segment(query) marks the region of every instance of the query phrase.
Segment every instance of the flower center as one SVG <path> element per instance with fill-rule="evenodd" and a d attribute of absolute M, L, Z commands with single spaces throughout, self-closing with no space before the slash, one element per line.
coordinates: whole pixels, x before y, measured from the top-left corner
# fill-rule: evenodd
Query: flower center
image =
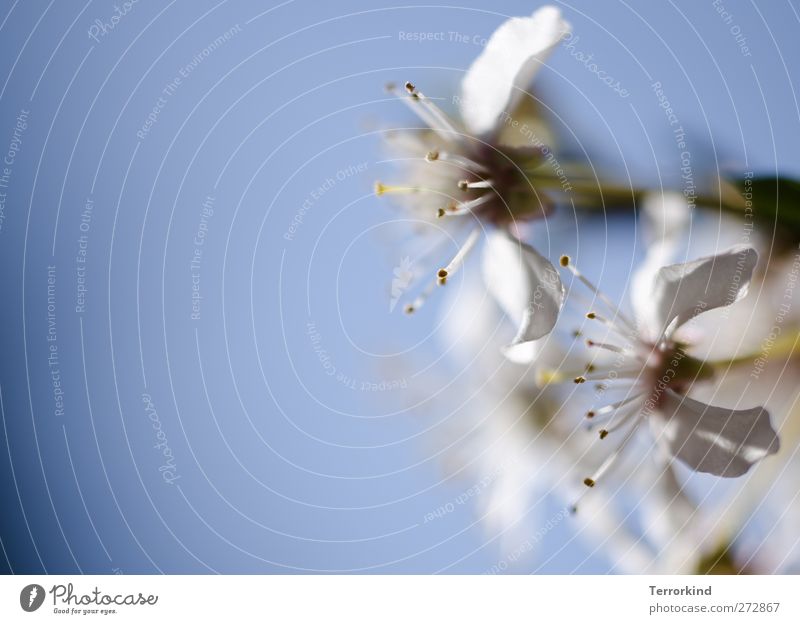
<path fill-rule="evenodd" d="M 687 345 L 674 342 L 666 342 L 659 346 L 651 345 L 651 350 L 645 366 L 647 386 L 651 389 L 648 401 L 655 407 L 659 405 L 663 399 L 664 391 L 668 388 L 680 393 L 685 393 L 694 382 L 707 379 L 713 376 L 713 370 L 702 361 L 687 354 L 686 351 Z"/>
<path fill-rule="evenodd" d="M 471 214 L 484 222 L 499 226 L 506 226 L 516 221 L 533 219 L 546 215 L 553 207 L 547 195 L 535 187 L 530 173 L 544 161 L 541 149 L 531 148 L 503 148 L 481 140 L 466 133 L 430 98 L 421 92 L 414 84 L 407 82 L 402 90 L 391 84 L 386 86 L 388 91 L 399 98 L 416 113 L 429 129 L 422 140 L 428 147 L 427 154 L 420 154 L 431 166 L 431 185 L 393 186 L 376 183 L 376 194 L 393 193 L 432 192 L 442 196 L 442 204 L 437 211 L 438 218 Z"/>
<path fill-rule="evenodd" d="M 528 172 L 539 163 L 539 159 L 533 156 L 517 155 L 480 143 L 472 139 L 465 147 L 469 159 L 481 164 L 482 172 L 468 172 L 458 183 L 459 190 L 465 194 L 465 200 L 474 202 L 485 196 L 486 201 L 473 211 L 476 216 L 495 225 L 504 226 L 520 220 L 530 220 L 544 216 L 552 209 L 551 203 L 545 195 L 537 190 L 535 183 Z"/>

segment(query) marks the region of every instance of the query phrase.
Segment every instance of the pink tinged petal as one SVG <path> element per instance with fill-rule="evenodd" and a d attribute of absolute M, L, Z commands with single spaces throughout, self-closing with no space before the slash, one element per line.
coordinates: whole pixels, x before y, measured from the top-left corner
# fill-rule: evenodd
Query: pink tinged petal
<path fill-rule="evenodd" d="M 669 328 L 669 332 L 701 313 L 708 310 L 733 304 L 743 298 L 747 293 L 752 274 L 759 256 L 753 248 L 739 245 L 723 253 L 686 263 L 667 266 L 660 269 L 654 280 L 652 294 L 652 304 L 645 322 L 652 333 L 659 335 Z"/>
<path fill-rule="evenodd" d="M 506 232 L 496 231 L 488 235 L 483 257 L 483 272 L 487 287 L 498 303 L 519 328 L 515 337 L 505 350 L 507 357 L 518 362 L 531 362 L 539 349 L 530 343 L 548 334 L 554 327 L 564 301 L 564 287 L 554 266 L 530 246 L 515 239 Z"/>
<path fill-rule="evenodd" d="M 666 390 L 657 411 L 650 416 L 650 422 L 659 441 L 669 454 L 679 459 L 694 470 L 724 477 L 737 477 L 746 473 L 752 465 L 769 455 L 777 453 L 780 446 L 777 432 L 773 429 L 768 412 L 762 407 L 740 410 L 711 406 L 680 395 L 671 390 Z"/>
<path fill-rule="evenodd" d="M 523 94 L 520 90 L 528 87 L 540 67 L 560 40 L 570 32 L 570 26 L 561 16 L 559 9 L 553 6 L 544 6 L 526 18 L 512 18 L 504 23 L 493 33 L 483 51 L 473 63 L 462 81 L 461 115 L 468 129 L 477 136 L 494 131 L 501 121 L 500 117 L 503 112 L 512 110 Z"/>

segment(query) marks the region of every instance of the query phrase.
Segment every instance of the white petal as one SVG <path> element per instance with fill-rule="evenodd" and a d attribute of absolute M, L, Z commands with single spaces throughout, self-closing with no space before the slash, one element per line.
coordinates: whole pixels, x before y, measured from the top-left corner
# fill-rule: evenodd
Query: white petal
<path fill-rule="evenodd" d="M 509 361 L 518 364 L 529 364 L 537 359 L 542 350 L 542 344 L 535 340 L 525 342 L 513 343 L 502 348 L 502 352 Z"/>
<path fill-rule="evenodd" d="M 492 132 L 497 127 L 502 112 L 512 109 L 522 95 L 521 89 L 527 88 L 538 70 L 551 51 L 570 30 L 570 25 L 562 19 L 558 7 L 546 6 L 539 9 L 529 18 L 512 18 L 505 22 L 493 33 L 483 51 L 473 63 L 462 81 L 461 115 L 468 129 L 476 135 Z"/>
<path fill-rule="evenodd" d="M 483 272 L 487 287 L 503 309 L 519 327 L 517 334 L 505 353 L 516 362 L 529 361 L 536 354 L 536 349 L 522 344 L 544 337 L 553 329 L 564 301 L 564 288 L 557 271 L 551 263 L 530 246 L 515 239 L 506 232 L 496 231 L 488 235 L 483 257 Z"/>
<path fill-rule="evenodd" d="M 745 296 L 759 255 L 752 247 L 736 246 L 725 252 L 690 262 L 662 267 L 655 276 L 650 305 L 640 304 L 640 312 L 644 313 L 649 332 L 658 335 L 670 326 L 670 332 L 697 315 L 708 310 L 733 304 Z"/>
<path fill-rule="evenodd" d="M 641 213 L 644 217 L 642 226 L 646 247 L 646 254 L 631 278 L 631 301 L 636 319 L 645 330 L 657 331 L 653 303 L 652 293 L 659 270 L 666 265 L 675 262 L 679 245 L 687 230 L 691 215 L 691 209 L 682 193 L 678 192 L 657 193 L 646 194 L 642 202 Z M 657 335 L 645 335 L 644 339 L 657 340 Z"/>
<path fill-rule="evenodd" d="M 686 233 L 692 217 L 692 210 L 683 193 L 675 191 L 666 191 L 662 193 L 651 192 L 647 194 L 642 201 L 641 208 L 646 220 L 645 224 L 646 234 L 650 244 L 664 245 L 675 247 L 680 240 Z"/>
<path fill-rule="evenodd" d="M 682 461 L 694 470 L 724 477 L 736 477 L 746 473 L 754 463 L 779 450 L 779 439 L 771 424 L 768 412 L 762 407 L 740 410 L 711 406 L 678 394 L 671 390 L 666 390 L 657 411 L 651 415 L 650 420 L 657 438 L 668 453 Z"/>

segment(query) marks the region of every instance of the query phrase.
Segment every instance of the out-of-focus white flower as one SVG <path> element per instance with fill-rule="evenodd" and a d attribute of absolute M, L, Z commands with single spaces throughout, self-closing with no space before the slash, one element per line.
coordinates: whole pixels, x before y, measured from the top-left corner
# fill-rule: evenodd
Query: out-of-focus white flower
<path fill-rule="evenodd" d="M 712 364 L 694 358 L 687 353 L 688 345 L 680 339 L 681 328 L 698 315 L 708 310 L 729 305 L 745 296 L 758 256 L 753 248 L 741 246 L 719 254 L 690 262 L 662 267 L 653 276 L 650 287 L 633 290 L 633 305 L 639 323 L 638 327 L 604 296 L 565 256 L 560 262 L 612 310 L 613 318 L 605 318 L 592 311 L 586 316 L 605 325 L 608 333 L 617 333 L 623 340 L 621 345 L 603 341 L 587 340 L 588 346 L 614 353 L 616 361 L 600 366 L 590 366 L 587 372 L 575 376 L 574 382 L 596 381 L 629 384 L 624 398 L 588 412 L 587 417 L 594 422 L 601 421 L 600 440 L 621 436 L 621 441 L 596 472 L 583 482 L 592 488 L 612 465 L 643 423 L 648 423 L 658 444 L 667 456 L 678 459 L 693 470 L 723 477 L 741 476 L 756 462 L 779 450 L 778 438 L 765 408 L 732 409 L 708 405 L 687 396 L 694 383 L 710 380 L 715 372 Z"/>
<path fill-rule="evenodd" d="M 516 237 L 518 223 L 543 217 L 552 209 L 551 193 L 560 189 L 561 181 L 550 172 L 539 169 L 545 157 L 541 140 L 533 137 L 523 145 L 508 145 L 502 138 L 514 111 L 542 63 L 571 28 L 556 7 L 544 6 L 530 17 L 509 19 L 497 29 L 462 81 L 461 121 L 454 120 L 411 83 L 406 83 L 404 93 L 390 85 L 389 91 L 398 95 L 422 120 L 426 128 L 391 132 L 388 138 L 408 170 L 409 181 L 401 185 L 376 184 L 376 193 L 394 195 L 421 219 L 440 218 L 449 221 L 469 221 L 470 229 L 452 260 L 438 271 L 435 279 L 405 310 L 410 313 L 420 308 L 437 284 L 442 285 L 459 269 L 483 233 L 487 233 L 483 261 L 486 286 L 519 328 L 505 352 L 512 360 L 529 361 L 533 353 L 530 343 L 548 334 L 553 328 L 564 301 L 564 289 L 557 271 L 547 259 Z"/>
<path fill-rule="evenodd" d="M 714 383 L 692 383 L 692 399 L 736 408 L 744 402 L 763 405 L 773 416 L 775 427 L 781 431 L 781 447 L 796 447 L 797 388 L 783 380 L 797 373 L 797 339 L 800 321 L 794 295 L 800 269 L 797 252 L 777 257 L 771 241 L 747 223 L 727 212 L 692 211 L 681 192 L 648 193 L 640 205 L 646 254 L 631 281 L 632 292 L 648 293 L 661 267 L 698 255 L 713 255 L 736 244 L 746 243 L 758 249 L 760 257 L 770 258 L 752 273 L 748 295 L 727 306 L 706 311 L 681 328 L 680 340 L 691 347 L 692 355 L 715 369 Z M 798 571 L 800 547 L 786 549 L 796 538 L 796 520 L 800 515 L 800 489 L 796 475 L 799 454 L 789 451 L 770 461 L 758 464 L 735 488 L 713 481 L 692 478 L 689 492 L 683 483 L 688 473 L 658 454 L 637 464 L 635 484 L 626 480 L 626 490 L 637 489 L 643 536 L 657 550 L 653 561 L 643 572 L 704 573 L 712 568 L 767 573 Z"/>
<path fill-rule="evenodd" d="M 618 570 L 632 574 L 646 569 L 656 572 L 671 570 L 655 566 L 653 552 L 625 520 L 625 513 L 615 505 L 585 504 L 579 517 L 569 514 L 581 476 L 603 459 L 602 453 L 583 432 L 582 416 L 570 412 L 564 401 L 569 389 L 562 386 L 537 387 L 534 365 L 516 363 L 502 356 L 497 347 L 504 342 L 506 328 L 500 310 L 475 275 L 467 277 L 460 289 L 450 291 L 439 337 L 458 368 L 449 380 L 451 396 L 459 398 L 457 411 L 442 431 L 448 448 L 446 466 L 463 480 L 488 539 L 497 545 L 510 570 L 528 569 L 544 543 L 569 526 L 590 549 L 601 548 L 613 558 Z M 535 343 L 536 366 L 580 366 L 586 357 L 568 349 L 570 343 L 553 334 Z"/>

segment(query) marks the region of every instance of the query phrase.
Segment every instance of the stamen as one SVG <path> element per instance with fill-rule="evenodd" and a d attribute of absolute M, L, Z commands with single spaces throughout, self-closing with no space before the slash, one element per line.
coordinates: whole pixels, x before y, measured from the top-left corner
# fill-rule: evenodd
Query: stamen
<path fill-rule="evenodd" d="M 454 140 L 457 136 L 443 132 L 439 125 L 438 121 L 430 112 L 427 108 L 419 105 L 419 97 L 415 94 L 409 91 L 410 97 L 405 96 L 399 92 L 393 82 L 386 85 L 386 91 L 397 97 L 417 115 L 425 125 L 437 133 L 443 140 L 450 141 Z M 405 84 L 407 92 L 409 86 L 413 87 L 410 82 Z"/>
<path fill-rule="evenodd" d="M 599 436 L 601 440 L 605 439 L 608 435 L 617 431 L 629 423 L 635 417 L 640 413 L 642 405 L 640 401 L 620 409 L 614 412 L 608 422 L 599 432 Z M 590 431 L 594 429 L 594 425 L 589 425 L 588 430 Z"/>
<path fill-rule="evenodd" d="M 615 402 L 604 406 L 600 408 L 587 413 L 587 418 L 593 418 L 597 416 L 602 416 L 614 412 L 620 408 L 642 397 L 645 393 L 637 393 Z"/>
<path fill-rule="evenodd" d="M 562 383 L 570 380 L 574 383 L 578 384 L 582 384 L 588 381 L 614 381 L 635 380 L 640 376 L 642 371 L 640 367 L 631 367 L 600 369 L 592 366 L 592 370 L 580 371 L 566 371 L 542 368 L 538 370 L 536 375 L 537 385 L 545 385 L 553 383 Z M 607 389 L 604 385 L 603 390 Z"/>
<path fill-rule="evenodd" d="M 568 268 L 573 274 L 580 281 L 600 299 L 628 328 L 635 332 L 636 330 L 635 325 L 624 315 L 616 304 L 615 304 L 578 270 L 567 255 L 562 255 L 560 259 L 560 265 L 565 268 Z"/>
<path fill-rule="evenodd" d="M 634 435 L 642 421 L 640 419 L 633 428 L 632 427 L 620 444 L 589 479 L 595 483 L 599 481 L 613 465 Z"/>
<path fill-rule="evenodd" d="M 384 184 L 378 181 L 374 182 L 374 192 L 376 196 L 381 196 L 388 193 L 400 194 L 424 192 L 430 192 L 434 193 L 437 191 L 419 186 L 411 186 L 389 185 Z"/>
<path fill-rule="evenodd" d="M 403 245 L 407 244 L 411 246 L 409 257 L 415 257 L 414 263 L 417 268 L 415 273 L 419 275 L 427 275 L 436 268 L 434 265 L 438 266 L 442 253 L 446 254 L 447 244 L 447 240 L 442 238 L 420 237 L 415 235 L 409 240 L 402 242 Z M 452 230 L 454 236 L 466 235 L 473 226 L 465 220 L 454 222 Z M 413 283 L 418 284 L 418 280 L 416 278 Z"/>
<path fill-rule="evenodd" d="M 639 406 L 635 406 L 634 405 L 635 409 L 630 409 L 625 412 L 613 426 L 608 427 L 605 433 L 606 436 L 611 433 L 615 432 L 622 428 L 630 422 L 632 418 L 636 417 L 640 413 Z M 601 436 L 602 440 L 605 436 Z"/>
<path fill-rule="evenodd" d="M 623 354 L 630 352 L 626 349 L 609 343 L 598 342 L 587 338 L 586 343 L 587 347 L 595 347 L 607 350 L 616 353 Z"/>
<path fill-rule="evenodd" d="M 631 439 L 637 430 L 639 425 L 643 421 L 639 420 L 631 429 L 623 440 L 611 455 L 607 458 L 593 475 L 584 479 L 583 482 L 587 489 L 582 493 L 571 507 L 572 513 L 576 513 L 580 502 L 589 490 L 595 486 L 616 461 Z"/>
<path fill-rule="evenodd" d="M 586 318 L 590 320 L 595 320 L 601 323 L 617 333 L 621 338 L 630 339 L 630 329 L 625 328 L 593 311 L 586 313 Z"/>
<path fill-rule="evenodd" d="M 491 188 L 493 188 L 493 184 L 492 181 L 487 179 L 488 180 L 483 180 L 471 182 L 466 182 L 466 188 L 468 189 Z M 459 182 L 459 186 L 462 184 Z"/>
<path fill-rule="evenodd" d="M 461 138 L 461 134 L 457 128 L 444 111 L 440 108 L 430 99 L 421 92 L 416 89 L 415 85 L 406 81 L 405 86 L 407 92 L 428 111 L 432 118 L 436 120 L 447 133 L 451 134 L 450 138 L 457 141 Z M 438 129 L 432 125 L 431 128 L 435 130 Z"/>
<path fill-rule="evenodd" d="M 411 303 L 405 305 L 404 310 L 405 314 L 412 314 L 421 308 L 425 303 L 436 286 L 436 282 L 432 280 L 426 287 Z"/>
<path fill-rule="evenodd" d="M 596 372 L 588 372 L 582 373 L 578 376 L 583 380 L 575 383 L 583 383 L 586 381 L 613 381 L 631 379 L 636 379 L 641 375 L 642 371 L 640 367 L 626 367 L 616 368 L 612 367 L 607 369 L 596 369 Z"/>
<path fill-rule="evenodd" d="M 457 209 L 448 213 L 453 216 L 467 214 L 471 212 L 476 208 L 494 199 L 494 193 L 485 193 L 479 197 L 469 201 L 458 204 Z"/>
<path fill-rule="evenodd" d="M 458 205 L 454 202 L 450 202 L 444 207 L 438 208 L 436 214 L 437 218 L 441 218 L 458 211 Z"/>
<path fill-rule="evenodd" d="M 439 270 L 437 274 L 437 280 L 439 285 L 444 285 L 449 277 L 454 274 L 462 266 L 465 259 L 469 253 L 474 247 L 478 240 L 481 232 L 480 228 L 476 227 L 471 231 L 466 240 L 448 265 L 444 268 Z"/>
<path fill-rule="evenodd" d="M 489 170 L 485 166 L 477 162 L 462 155 L 449 153 L 442 151 L 441 152 L 437 151 L 437 156 L 436 160 L 449 163 L 455 165 L 464 170 L 476 174 L 481 173 L 485 173 Z"/>

